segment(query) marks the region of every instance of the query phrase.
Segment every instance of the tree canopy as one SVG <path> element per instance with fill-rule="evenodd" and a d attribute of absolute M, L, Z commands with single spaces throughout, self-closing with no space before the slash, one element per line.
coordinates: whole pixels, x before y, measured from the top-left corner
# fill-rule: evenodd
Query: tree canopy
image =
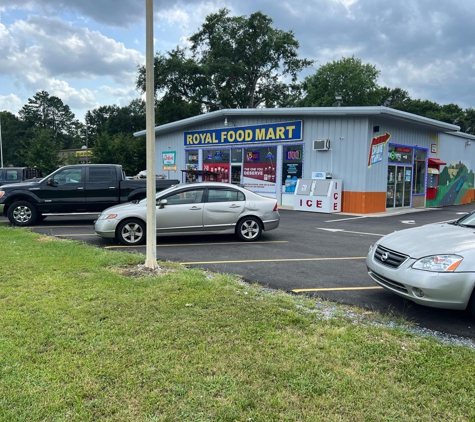
<path fill-rule="evenodd" d="M 223 108 L 246 108 L 287 106 L 296 101 L 300 93 L 298 73 L 312 64 L 311 60 L 299 59 L 297 52 L 299 45 L 292 31 L 283 31 L 272 27 L 273 20 L 260 12 L 253 13 L 248 17 L 243 16 L 231 17 L 228 9 L 224 8 L 217 13 L 208 15 L 200 30 L 190 37 L 191 47 L 187 49 L 178 47 L 166 55 L 159 53 L 154 58 L 155 91 L 170 102 L 170 97 L 179 98 L 193 105 L 199 105 L 203 112 L 211 111 Z M 145 67 L 140 67 L 137 82 L 138 88 L 145 92 Z"/>
<path fill-rule="evenodd" d="M 340 95 L 343 106 L 371 106 L 382 99 L 377 82 L 380 72 L 374 65 L 368 64 L 363 64 L 360 59 L 353 57 L 347 58 L 343 58 L 321 66 L 314 74 L 305 78 L 304 84 L 304 88 L 306 95 L 302 102 L 302 106 L 330 107 L 337 104 L 335 97 Z"/>

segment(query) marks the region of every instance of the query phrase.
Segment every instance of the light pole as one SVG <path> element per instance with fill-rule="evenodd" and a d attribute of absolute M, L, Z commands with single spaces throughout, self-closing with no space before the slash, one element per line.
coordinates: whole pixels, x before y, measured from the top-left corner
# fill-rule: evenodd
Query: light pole
<path fill-rule="evenodd" d="M 154 66 L 153 13 L 153 0 L 146 0 L 146 143 L 147 183 L 146 190 L 147 198 L 146 253 L 146 259 L 145 266 L 152 269 L 158 268 L 156 253 L 156 182 L 155 159 L 155 133 L 154 129 L 155 125 L 154 100 Z"/>

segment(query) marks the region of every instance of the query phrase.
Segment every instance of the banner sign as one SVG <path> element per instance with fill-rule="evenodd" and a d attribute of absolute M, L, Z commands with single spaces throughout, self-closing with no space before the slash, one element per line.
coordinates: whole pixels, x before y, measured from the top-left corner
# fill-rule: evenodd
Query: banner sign
<path fill-rule="evenodd" d="M 302 140 L 302 121 L 292 121 L 290 122 L 285 122 L 237 127 L 227 127 L 216 129 L 212 129 L 184 132 L 184 144 L 186 147 L 193 146 L 207 146 L 228 144 L 240 144 L 265 142 L 297 141 Z"/>

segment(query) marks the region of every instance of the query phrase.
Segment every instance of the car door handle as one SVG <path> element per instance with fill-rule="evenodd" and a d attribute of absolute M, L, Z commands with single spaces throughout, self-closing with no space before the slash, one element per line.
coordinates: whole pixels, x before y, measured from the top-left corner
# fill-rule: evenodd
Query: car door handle
<path fill-rule="evenodd" d="M 189 209 L 191 210 L 201 210 L 202 208 L 203 207 L 194 206 Z"/>
<path fill-rule="evenodd" d="M 238 205 L 233 204 L 229 207 L 232 208 L 242 208 Z"/>
<path fill-rule="evenodd" d="M 85 188 L 83 187 L 78 187 L 77 190 L 82 190 Z"/>
<path fill-rule="evenodd" d="M 116 189 L 116 187 L 114 186 L 109 186 L 109 189 Z"/>

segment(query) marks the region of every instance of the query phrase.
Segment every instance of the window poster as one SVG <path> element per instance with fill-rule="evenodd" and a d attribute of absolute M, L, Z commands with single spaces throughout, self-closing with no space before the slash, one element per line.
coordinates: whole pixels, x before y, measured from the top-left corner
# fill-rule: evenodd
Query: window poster
<path fill-rule="evenodd" d="M 244 151 L 243 182 L 245 187 L 251 190 L 262 190 L 272 192 L 276 191 L 276 159 L 277 147 L 264 147 L 262 148 L 246 148 Z"/>

